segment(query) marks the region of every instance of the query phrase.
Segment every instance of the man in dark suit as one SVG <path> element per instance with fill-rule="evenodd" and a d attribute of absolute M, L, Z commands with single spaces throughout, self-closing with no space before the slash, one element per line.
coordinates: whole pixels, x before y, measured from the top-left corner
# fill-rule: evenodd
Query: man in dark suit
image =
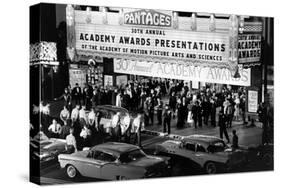
<path fill-rule="evenodd" d="M 170 134 L 170 128 L 172 113 L 170 109 L 169 110 L 169 105 L 166 104 L 164 109 L 163 112 L 163 131 L 164 133 L 168 132 L 166 133 Z"/>
<path fill-rule="evenodd" d="M 99 105 L 99 98 L 97 89 L 94 89 L 92 97 L 92 107 L 94 107 L 98 105 Z"/>
<path fill-rule="evenodd" d="M 175 93 L 174 90 L 171 94 L 171 96 L 169 98 L 169 106 L 173 112 L 173 117 L 175 117 L 175 115 L 174 115 L 176 110 L 177 100 L 176 95 L 175 97 Z"/>
<path fill-rule="evenodd" d="M 155 111 L 156 109 L 157 115 L 158 125 L 161 125 L 162 123 L 162 117 L 163 103 L 160 99 L 161 98 L 157 97 L 157 101 L 155 107 Z"/>
<path fill-rule="evenodd" d="M 223 134 L 224 134 L 229 144 L 230 142 L 229 137 L 227 132 L 226 125 L 226 116 L 223 112 L 223 110 L 221 110 L 219 114 L 219 122 L 220 134 L 220 138 L 223 139 Z"/>
<path fill-rule="evenodd" d="M 82 94 L 82 92 L 81 88 L 80 88 L 78 83 L 76 83 L 74 88 L 72 90 L 72 98 L 74 102 L 74 105 L 80 105 L 81 98 Z"/>

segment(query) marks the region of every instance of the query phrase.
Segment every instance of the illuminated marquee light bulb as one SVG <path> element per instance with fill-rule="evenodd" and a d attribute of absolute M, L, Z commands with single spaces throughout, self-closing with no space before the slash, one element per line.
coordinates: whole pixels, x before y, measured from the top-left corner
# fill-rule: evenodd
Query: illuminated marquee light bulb
<path fill-rule="evenodd" d="M 213 14 L 211 14 L 210 19 L 210 21 L 209 30 L 213 32 L 213 30 L 214 32 L 216 28 L 215 19 L 215 18 Z"/>
<path fill-rule="evenodd" d="M 103 17 L 103 24 L 108 24 L 107 12 L 107 8 L 106 7 L 102 7 Z"/>
<path fill-rule="evenodd" d="M 119 25 L 123 25 L 124 21 L 123 20 L 123 13 L 124 15 L 123 9 L 120 9 L 119 14 Z"/>
<path fill-rule="evenodd" d="M 245 25 L 244 21 L 244 17 L 242 16 L 240 16 L 239 23 L 239 33 L 243 33 L 244 29 L 244 23 Z"/>
<path fill-rule="evenodd" d="M 173 28 L 176 29 L 178 28 L 178 13 L 177 12 L 173 12 Z"/>
<path fill-rule="evenodd" d="M 74 9 L 72 5 L 70 4 L 68 4 L 66 8 L 66 17 L 67 25 L 70 26 L 74 25 Z"/>
<path fill-rule="evenodd" d="M 196 15 L 194 12 L 191 17 L 191 30 L 195 31 L 197 28 L 197 24 Z"/>
<path fill-rule="evenodd" d="M 91 7 L 87 7 L 86 10 L 86 23 L 91 23 L 92 19 L 91 21 Z"/>

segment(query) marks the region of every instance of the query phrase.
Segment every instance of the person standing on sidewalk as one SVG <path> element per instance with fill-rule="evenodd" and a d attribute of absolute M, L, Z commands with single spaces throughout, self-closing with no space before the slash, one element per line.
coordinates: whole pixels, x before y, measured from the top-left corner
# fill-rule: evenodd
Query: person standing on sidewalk
<path fill-rule="evenodd" d="M 219 114 L 219 122 L 220 134 L 220 138 L 223 139 L 223 134 L 224 134 L 228 142 L 229 144 L 230 142 L 229 137 L 227 132 L 226 125 L 226 119 L 225 121 L 226 117 L 224 113 L 223 115 L 223 110 L 221 110 Z"/>
<path fill-rule="evenodd" d="M 172 115 L 171 109 L 170 111 L 169 106 L 170 105 L 166 104 L 164 109 L 163 113 L 162 117 L 163 115 L 163 133 L 165 133 L 167 132 L 169 135 L 171 131 L 170 128 L 170 127 Z"/>
<path fill-rule="evenodd" d="M 138 113 L 136 118 L 133 120 L 131 128 L 130 141 L 132 136 L 133 136 L 133 141 L 132 145 L 133 144 L 139 143 L 138 144 L 141 148 L 141 127 L 142 123 L 141 119 L 141 115 L 142 114 Z"/>
<path fill-rule="evenodd" d="M 202 102 L 199 98 L 199 102 L 198 105 L 199 103 L 198 108 L 198 125 L 201 129 L 202 125 L 202 119 L 203 113 L 202 106 Z"/>
<path fill-rule="evenodd" d="M 81 99 L 82 93 L 81 86 L 80 88 L 78 83 L 76 83 L 74 88 L 72 90 L 72 99 L 74 100 L 74 104 L 76 105 L 80 105 L 81 103 Z"/>
<path fill-rule="evenodd" d="M 157 100 L 155 108 L 157 115 L 158 125 L 162 125 L 162 117 L 163 107 L 163 103 L 160 99 L 160 97 L 157 97 Z"/>
<path fill-rule="evenodd" d="M 83 105 L 79 112 L 79 120 L 81 128 L 82 128 L 89 123 L 87 123 L 86 106 L 84 105 Z"/>
<path fill-rule="evenodd" d="M 169 106 L 173 113 L 173 118 L 175 118 L 175 114 L 177 102 L 177 99 L 175 95 L 175 91 L 172 91 L 171 96 L 169 98 Z"/>
<path fill-rule="evenodd" d="M 198 101 L 195 101 L 192 107 L 192 117 L 194 121 L 194 127 L 197 128 L 198 118 L 199 109 L 199 105 Z"/>
<path fill-rule="evenodd" d="M 154 121 L 154 108 L 152 100 L 153 99 L 149 96 L 148 98 L 147 96 L 147 99 L 144 105 L 145 119 L 145 125 L 148 126 L 149 124 L 149 118 L 151 121 L 151 125 L 153 125 Z"/>
<path fill-rule="evenodd" d="M 206 98 L 208 97 L 204 97 L 202 104 L 202 108 L 203 114 L 204 125 L 208 125 L 209 118 L 210 114 L 211 105 L 208 99 Z"/>
<path fill-rule="evenodd" d="M 177 128 L 183 128 L 184 122 L 185 121 L 184 116 L 185 118 L 184 111 L 185 113 L 184 108 L 185 107 L 183 107 L 181 99 L 179 97 L 177 104 Z"/>
<path fill-rule="evenodd" d="M 72 110 L 71 115 L 72 126 L 74 129 L 73 135 L 78 139 L 79 139 L 79 135 L 81 131 L 81 128 L 79 124 L 79 110 L 80 106 L 79 105 L 75 105 L 77 106 Z"/>
<path fill-rule="evenodd" d="M 230 102 L 226 109 L 227 122 L 225 123 L 227 123 L 227 127 L 231 128 L 232 127 L 232 123 L 234 112 L 234 108 L 232 104 Z"/>
<path fill-rule="evenodd" d="M 52 138 L 59 138 L 59 136 L 61 132 L 61 125 L 57 123 L 56 119 L 53 119 L 52 124 L 49 126 L 48 131 L 50 131 L 50 134 Z"/>
<path fill-rule="evenodd" d="M 68 153 L 72 153 L 77 151 L 77 145 L 75 136 L 72 134 L 74 134 L 74 130 L 75 129 L 71 128 L 69 133 L 70 134 L 66 136 L 66 151 L 67 149 Z"/>
<path fill-rule="evenodd" d="M 58 97 L 57 100 L 61 99 L 62 97 L 64 101 L 64 106 L 66 106 L 70 112 L 72 108 L 71 97 L 71 95 L 68 89 L 69 88 L 65 88 L 64 93 L 63 92 L 62 96 Z"/>
<path fill-rule="evenodd" d="M 113 116 L 112 121 L 112 130 L 113 128 L 112 132 L 114 134 L 112 134 L 114 142 L 115 141 L 120 141 L 121 137 L 121 133 L 120 120 L 120 116 L 121 114 L 122 113 L 118 112 Z"/>
<path fill-rule="evenodd" d="M 236 133 L 236 130 L 233 130 L 232 133 L 233 134 L 232 141 L 232 148 L 237 149 L 238 149 L 239 145 L 238 144 L 238 137 Z"/>
<path fill-rule="evenodd" d="M 216 127 L 216 106 L 215 99 L 211 99 L 210 103 L 211 105 L 211 111 L 210 109 L 211 117 L 211 125 L 214 127 Z"/>
<path fill-rule="evenodd" d="M 67 106 L 64 106 L 63 110 L 60 112 L 60 120 L 64 123 L 62 124 L 66 125 L 69 118 L 70 118 L 70 114 L 67 108 Z"/>

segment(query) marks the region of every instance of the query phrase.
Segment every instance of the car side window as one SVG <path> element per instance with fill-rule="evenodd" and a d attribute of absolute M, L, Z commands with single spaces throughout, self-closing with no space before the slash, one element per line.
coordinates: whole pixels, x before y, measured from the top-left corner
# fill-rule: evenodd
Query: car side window
<path fill-rule="evenodd" d="M 100 160 L 102 153 L 101 151 L 93 151 L 91 157 L 92 155 L 92 158 L 99 160 Z"/>
<path fill-rule="evenodd" d="M 190 143 L 186 143 L 185 145 L 185 149 L 192 151 L 195 151 L 195 144 Z"/>
<path fill-rule="evenodd" d="M 201 145 L 199 144 L 197 144 L 197 146 L 196 151 L 199 152 L 206 152 L 205 148 Z"/>
<path fill-rule="evenodd" d="M 116 160 L 116 156 L 115 158 L 113 155 L 99 151 L 95 151 L 94 156 L 93 158 L 99 160 L 108 162 L 112 162 Z"/>

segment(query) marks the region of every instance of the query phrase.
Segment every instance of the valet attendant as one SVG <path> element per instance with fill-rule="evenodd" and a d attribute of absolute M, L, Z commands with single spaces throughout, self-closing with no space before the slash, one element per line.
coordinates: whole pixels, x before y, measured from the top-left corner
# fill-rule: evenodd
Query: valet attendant
<path fill-rule="evenodd" d="M 52 122 L 53 123 L 49 126 L 48 130 L 49 130 L 51 134 L 50 134 L 52 138 L 59 138 L 59 136 L 61 132 L 61 125 L 57 123 L 57 122 L 54 118 Z"/>
<path fill-rule="evenodd" d="M 120 112 L 118 112 L 113 116 L 112 121 L 112 132 L 111 130 L 112 136 L 114 141 L 120 141 L 121 134 L 120 119 Z"/>
<path fill-rule="evenodd" d="M 69 135 L 66 136 L 66 148 L 68 152 L 68 153 L 72 153 L 77 151 L 77 147 L 76 140 L 73 134 L 74 133 L 74 129 L 72 128 L 71 127 Z"/>
<path fill-rule="evenodd" d="M 125 138 L 125 142 L 128 142 L 128 140 L 130 136 L 129 133 L 130 135 L 130 131 L 128 131 L 129 128 L 131 123 L 131 119 L 129 113 L 125 113 L 127 114 L 125 116 L 122 124 L 120 124 L 121 130 L 121 135 Z"/>
<path fill-rule="evenodd" d="M 81 128 L 79 124 L 79 110 L 80 106 L 79 105 L 75 105 L 77 106 L 72 110 L 71 114 L 72 126 L 74 128 L 74 132 L 73 134 L 77 139 L 81 131 Z"/>
<path fill-rule="evenodd" d="M 84 125 L 83 129 L 81 131 L 80 136 L 82 139 L 82 148 L 85 147 L 90 147 L 91 145 L 91 138 L 90 140 L 91 136 L 91 132 L 89 128 L 88 129 L 87 125 Z"/>
<path fill-rule="evenodd" d="M 131 128 L 131 135 L 129 136 L 133 137 L 133 143 L 131 144 L 136 144 L 138 142 L 139 147 L 141 147 L 141 126 L 142 122 L 141 119 L 141 115 L 142 114 L 138 113 L 137 117 L 133 120 Z"/>
<path fill-rule="evenodd" d="M 80 126 L 83 127 L 85 126 L 83 125 L 87 125 L 86 109 L 86 107 L 84 104 L 79 112 L 79 118 Z"/>
<path fill-rule="evenodd" d="M 98 130 L 98 128 L 96 122 L 96 113 L 94 109 L 95 108 L 91 108 L 91 110 L 89 114 L 88 115 L 88 123 L 90 127 L 90 129 L 94 130 L 94 128 L 97 132 Z"/>
<path fill-rule="evenodd" d="M 70 118 L 70 114 L 66 106 L 65 105 L 63 109 L 60 113 L 60 118 L 61 120 L 64 124 L 65 126 L 67 124 L 67 120 Z"/>
<path fill-rule="evenodd" d="M 98 142 L 98 130 L 99 132 L 98 128 L 97 119 L 97 115 L 94 109 L 95 108 L 91 108 L 91 110 L 89 114 L 88 115 L 88 119 L 89 129 L 90 129 L 92 134 L 91 135 L 91 139 L 92 145 L 96 145 Z"/>

